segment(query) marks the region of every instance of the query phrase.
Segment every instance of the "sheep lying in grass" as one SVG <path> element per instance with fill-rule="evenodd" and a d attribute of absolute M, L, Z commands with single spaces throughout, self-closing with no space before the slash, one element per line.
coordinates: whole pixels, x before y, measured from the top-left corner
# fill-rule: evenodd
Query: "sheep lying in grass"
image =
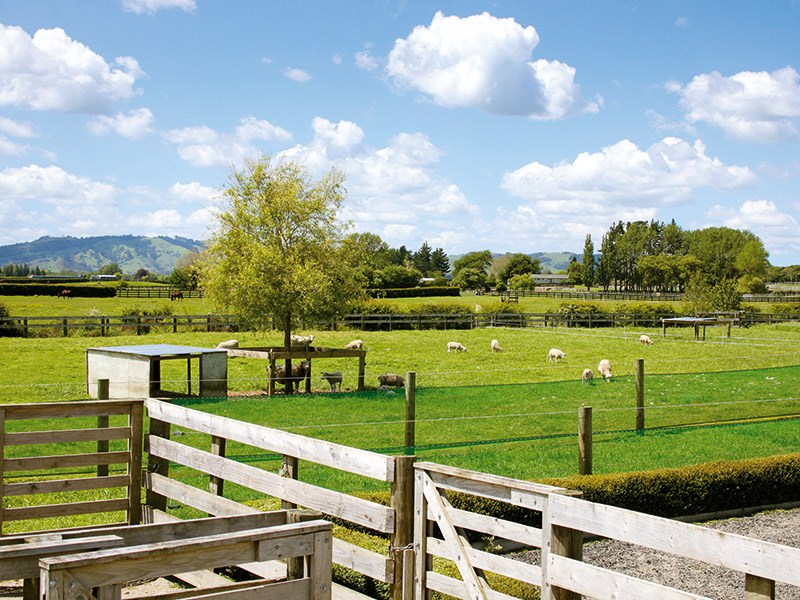
<path fill-rule="evenodd" d="M 234 349 L 239 347 L 239 343 L 238 340 L 232 339 L 218 343 L 216 347 L 218 349 Z"/>
<path fill-rule="evenodd" d="M 403 376 L 395 374 L 384 373 L 378 376 L 379 386 L 382 387 L 384 386 L 389 387 L 404 387 L 405 383 L 405 380 Z"/>
<path fill-rule="evenodd" d="M 364 343 L 362 340 L 358 339 L 352 341 L 345 345 L 345 349 L 352 350 L 363 350 L 363 347 Z"/>
<path fill-rule="evenodd" d="M 466 352 L 467 348 L 462 344 L 458 342 L 452 341 L 447 343 L 447 351 L 449 352 L 453 351 L 458 352 Z"/>
<path fill-rule="evenodd" d="M 585 368 L 582 374 L 581 380 L 582 378 L 582 383 L 591 384 L 593 380 L 594 374 L 592 370 L 588 368 Z"/>
<path fill-rule="evenodd" d="M 502 352 L 503 350 L 500 345 L 498 340 L 494 339 L 491 342 L 491 351 L 494 352 Z"/>
<path fill-rule="evenodd" d="M 558 363 L 562 361 L 565 357 L 565 352 L 557 348 L 551 348 L 548 353 L 548 362 L 553 362 Z"/>
<path fill-rule="evenodd" d="M 649 345 L 653 344 L 653 341 L 648 335 L 642 334 L 639 339 L 639 342 L 642 344 Z"/>
<path fill-rule="evenodd" d="M 325 380 L 330 384 L 332 392 L 336 392 L 338 387 L 338 391 L 341 391 L 341 387 L 343 379 L 343 374 L 339 370 L 334 372 L 321 372 L 321 378 Z"/>
<path fill-rule="evenodd" d="M 314 339 L 313 335 L 304 336 L 298 335 L 292 335 L 290 339 L 290 343 L 291 347 L 296 348 L 305 348 L 309 347 L 312 343 Z"/>
<path fill-rule="evenodd" d="M 612 378 L 611 365 L 610 360 L 604 359 L 599 362 L 598 367 L 598 372 L 604 380 L 608 381 Z"/>

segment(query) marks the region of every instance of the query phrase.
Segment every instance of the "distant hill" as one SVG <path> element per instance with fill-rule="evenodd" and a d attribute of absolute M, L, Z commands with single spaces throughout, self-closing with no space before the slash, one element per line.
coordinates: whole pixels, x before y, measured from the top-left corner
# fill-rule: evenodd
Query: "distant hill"
<path fill-rule="evenodd" d="M 542 271 L 550 271 L 554 273 L 567 269 L 569 263 L 572 257 L 576 257 L 579 262 L 581 261 L 581 255 L 569 252 L 551 252 L 547 253 L 539 252 L 530 254 L 532 259 L 539 259 Z M 453 263 L 465 255 L 450 255 L 449 258 L 451 265 L 451 269 Z M 512 253 L 492 253 L 495 260 L 501 257 Z"/>
<path fill-rule="evenodd" d="M 185 238 L 160 236 L 156 237 L 123 235 L 119 236 L 71 237 L 45 237 L 29 242 L 0 246 L 0 266 L 8 264 L 26 264 L 32 267 L 38 267 L 52 273 L 64 271 L 74 271 L 80 273 L 94 272 L 106 264 L 115 263 L 119 265 L 123 273 L 132 274 L 143 268 L 154 274 L 168 275 L 173 271 L 178 260 L 189 252 L 200 252 L 204 247 L 203 242 Z"/>

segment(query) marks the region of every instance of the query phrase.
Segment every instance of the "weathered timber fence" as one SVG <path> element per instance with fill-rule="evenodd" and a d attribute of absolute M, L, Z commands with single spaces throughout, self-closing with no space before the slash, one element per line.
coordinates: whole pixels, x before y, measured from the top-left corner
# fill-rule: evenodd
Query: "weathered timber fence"
<path fill-rule="evenodd" d="M 744 575 L 745 597 L 749 600 L 773 599 L 776 581 L 800 587 L 800 549 L 781 545 L 587 501 L 567 490 L 429 463 L 416 463 L 415 512 L 416 583 L 414 598 L 423 600 L 435 591 L 466 600 L 509 597 L 490 586 L 486 573 L 494 573 L 540 588 L 542 600 L 578 600 L 583 596 L 604 600 L 619 598 L 697 599 L 703 600 L 703 596 L 664 586 L 588 564 L 582 561 L 582 541 L 585 535 L 600 536 L 731 569 Z M 447 494 L 455 493 L 467 496 L 475 496 L 528 509 L 539 517 L 540 527 L 486 516 L 454 507 Z M 488 552 L 476 546 L 474 533 L 490 538 L 495 547 L 532 547 L 540 550 L 540 562 L 534 565 Z M 457 567 L 460 578 L 445 575 L 433 569 L 433 556 L 451 560 Z"/>
<path fill-rule="evenodd" d="M 3 479 L 0 489 L 0 533 L 4 524 L 13 521 L 25 521 L 33 523 L 42 518 L 105 513 L 124 513 L 126 524 L 138 523 L 141 518 L 141 481 L 143 400 L 106 400 L 10 405 L 0 405 L 0 427 L 2 459 L 0 463 Z M 46 498 L 51 494 L 62 494 L 76 500 L 72 502 L 32 504 L 30 498 Z M 92 500 L 80 499 L 88 490 L 98 495 L 102 489 L 107 497 L 117 495 L 116 499 Z M 24 504 L 14 505 L 17 497 L 28 497 Z M 25 422 L 23 427 L 14 428 L 15 421 Z M 107 474 L 110 466 L 114 466 L 115 473 Z"/>
<path fill-rule="evenodd" d="M 23 337 L 35 336 L 40 333 L 54 332 L 66 338 L 72 333 L 87 331 L 98 331 L 101 336 L 135 333 L 137 335 L 145 335 L 154 329 L 161 331 L 176 333 L 181 330 L 224 331 L 237 331 L 239 326 L 239 319 L 232 315 L 206 315 L 101 316 L 76 316 L 8 317 L 0 320 L 0 336 L 4 330 Z"/>
<path fill-rule="evenodd" d="M 157 298 L 172 299 L 173 295 L 177 293 L 181 293 L 181 299 L 200 298 L 204 298 L 204 291 L 200 289 L 192 290 L 185 290 L 178 288 L 165 287 L 155 286 L 151 287 L 139 286 L 130 286 L 128 287 L 118 287 L 116 296 L 120 298 Z"/>
<path fill-rule="evenodd" d="M 662 326 L 662 319 L 675 316 L 671 314 L 638 315 L 627 313 L 576 314 L 545 313 L 494 313 L 452 314 L 430 313 L 426 314 L 352 314 L 337 320 L 302 324 L 306 328 L 338 329 L 344 327 L 365 331 L 478 329 L 491 327 L 538 328 L 572 327 L 576 328 L 621 327 L 657 328 Z M 180 330 L 227 331 L 239 331 L 242 325 L 235 315 L 207 315 L 94 316 L 9 317 L 0 319 L 0 335 L 34 336 L 40 333 L 54 333 L 67 337 L 71 332 L 98 331 L 101 336 L 129 333 L 144 335 L 153 330 L 176 333 Z M 765 313 L 743 313 L 732 318 L 735 325 L 744 327 L 760 324 L 786 323 L 800 320 L 800 315 Z M 273 323 L 273 329 L 281 329 L 277 323 Z"/>
<path fill-rule="evenodd" d="M 411 542 L 413 515 L 413 456 L 389 457 L 375 453 L 208 414 L 149 398 L 145 402 L 150 420 L 150 431 L 145 440 L 149 459 L 145 483 L 148 509 L 159 519 L 166 514 L 168 497 L 209 514 L 219 515 L 253 512 L 251 508 L 223 497 L 224 483 L 230 482 L 281 500 L 285 509 L 299 505 L 386 535 L 391 539 L 391 548 L 402 548 Z M 392 504 L 387 506 L 301 481 L 298 468 L 299 460 L 356 474 L 389 484 Z M 394 559 L 394 551 L 385 556 L 336 538 L 333 543 L 333 562 L 391 586 L 394 600 L 401 599 L 402 561 Z M 268 452 L 277 452 L 285 457 L 281 475 L 223 457 L 227 442 L 237 442 Z M 177 465 L 208 474 L 211 492 L 176 481 L 170 477 L 170 469 Z M 209 435 L 209 451 L 200 450 L 170 438 L 170 429 L 174 426 Z"/>

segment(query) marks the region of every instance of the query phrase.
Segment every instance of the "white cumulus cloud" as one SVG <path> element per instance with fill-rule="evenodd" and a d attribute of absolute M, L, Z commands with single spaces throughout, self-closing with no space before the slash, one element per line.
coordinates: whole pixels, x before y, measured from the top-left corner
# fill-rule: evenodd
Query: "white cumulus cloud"
<path fill-rule="evenodd" d="M 771 72 L 759 72 L 743 71 L 727 78 L 717 72 L 695 76 L 690 83 L 684 86 L 676 82 L 667 83 L 667 89 L 679 95 L 681 108 L 685 111 L 687 120 L 692 123 L 704 122 L 721 129 L 729 135 L 742 140 L 756 142 L 773 142 L 797 137 L 800 114 L 800 76 L 794 68 L 787 67 Z"/>
<path fill-rule="evenodd" d="M 183 183 L 176 182 L 170 188 L 170 194 L 182 201 L 190 201 L 197 202 L 210 203 L 221 194 L 218 189 L 203 185 L 197 182 Z"/>
<path fill-rule="evenodd" d="M 757 178 L 748 167 L 724 165 L 719 159 L 706 154 L 704 145 L 699 140 L 692 144 L 678 138 L 668 137 L 644 150 L 628 140 L 623 140 L 594 153 L 580 153 L 572 163 L 561 163 L 552 167 L 534 162 L 505 174 L 501 186 L 513 196 L 537 201 L 574 202 L 601 204 L 615 203 L 640 206 L 645 203 L 660 206 L 689 201 L 695 188 L 708 187 L 727 190 L 741 188 L 754 182 Z"/>
<path fill-rule="evenodd" d="M 530 62 L 532 52 L 540 41 L 534 26 L 523 27 L 511 18 L 497 18 L 486 12 L 464 18 L 444 15 L 438 11 L 429 26 L 418 26 L 404 39 L 398 39 L 388 57 L 386 72 L 399 86 L 417 90 L 440 106 L 476 108 L 492 114 L 525 115 L 537 119 L 556 119 L 599 110 L 598 103 L 584 101 L 579 85 L 574 82 L 575 69 L 565 63 L 540 59 Z"/>
<path fill-rule="evenodd" d="M 233 133 L 218 132 L 206 126 L 200 126 L 171 130 L 164 133 L 164 139 L 176 146 L 179 156 L 194 166 L 201 167 L 226 167 L 239 164 L 246 159 L 258 156 L 262 152 L 256 142 L 263 141 L 272 143 L 289 141 L 292 137 L 289 132 L 267 121 L 248 116 L 241 119 Z"/>
<path fill-rule="evenodd" d="M 153 14 L 159 10 L 177 8 L 187 12 L 193 13 L 196 9 L 196 0 L 122 0 L 122 6 L 125 11 L 132 12 L 138 14 Z"/>
<path fill-rule="evenodd" d="M 107 204 L 113 200 L 117 192 L 113 185 L 97 182 L 89 178 L 75 175 L 54 166 L 44 167 L 33 164 L 22 168 L 10 168 L 0 171 L 0 196 L 10 200 L 38 200 L 57 205 L 88 205 Z"/>
<path fill-rule="evenodd" d="M 283 75 L 289 79 L 298 83 L 304 83 L 311 80 L 312 76 L 306 71 L 302 69 L 296 68 L 290 68 L 288 67 L 283 70 Z"/>
<path fill-rule="evenodd" d="M 112 64 L 83 44 L 72 39 L 60 28 L 38 30 L 32 37 L 20 27 L 0 25 L 0 96 L 0 106 L 18 106 L 38 110 L 96 113 L 107 111 L 115 101 L 132 97 L 138 92 L 134 87 L 136 80 L 145 75 L 134 58 L 128 57 L 117 57 Z"/>
<path fill-rule="evenodd" d="M 126 114 L 119 112 L 112 116 L 101 115 L 94 118 L 88 123 L 89 130 L 94 134 L 100 136 L 114 134 L 130 139 L 140 139 L 152 133 L 154 128 L 155 120 L 150 110 L 146 108 L 141 108 L 130 111 Z"/>

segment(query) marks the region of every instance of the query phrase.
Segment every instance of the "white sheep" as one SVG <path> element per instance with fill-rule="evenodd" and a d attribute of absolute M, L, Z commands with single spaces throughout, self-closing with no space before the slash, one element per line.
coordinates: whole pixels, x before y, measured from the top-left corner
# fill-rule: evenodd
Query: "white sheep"
<path fill-rule="evenodd" d="M 447 351 L 449 352 L 453 351 L 458 352 L 466 352 L 467 348 L 462 344 L 458 342 L 452 341 L 447 343 Z"/>
<path fill-rule="evenodd" d="M 639 339 L 639 343 L 649 345 L 653 344 L 653 341 L 648 335 L 642 334 Z"/>
<path fill-rule="evenodd" d="M 343 374 L 339 370 L 334 372 L 321 372 L 321 378 L 325 380 L 330 384 L 332 393 L 337 391 L 337 384 L 338 386 L 338 391 L 341 391 L 341 387 L 343 378 Z"/>
<path fill-rule="evenodd" d="M 405 383 L 405 380 L 403 376 L 395 374 L 384 373 L 378 376 L 379 387 L 387 386 L 385 387 L 404 387 Z"/>
<path fill-rule="evenodd" d="M 495 339 L 493 339 L 490 344 L 492 353 L 493 352 L 502 352 L 503 350 L 499 343 L 499 341 Z"/>
<path fill-rule="evenodd" d="M 599 362 L 598 367 L 598 372 L 604 380 L 609 381 L 612 377 L 611 369 L 611 365 L 610 360 L 604 359 Z"/>
<path fill-rule="evenodd" d="M 588 368 L 585 368 L 582 374 L 581 380 L 582 378 L 582 383 L 591 384 L 593 380 L 594 374 L 592 370 Z"/>
<path fill-rule="evenodd" d="M 345 349 L 350 350 L 363 350 L 364 341 L 357 339 L 352 341 L 345 345 Z"/>
<path fill-rule="evenodd" d="M 290 343 L 291 347 L 300 348 L 306 348 L 310 346 L 314 339 L 313 335 L 304 336 L 298 335 L 292 335 L 290 339 Z"/>
<path fill-rule="evenodd" d="M 238 340 L 232 339 L 218 343 L 216 347 L 218 349 L 231 349 L 238 348 L 239 344 Z"/>
<path fill-rule="evenodd" d="M 553 362 L 558 363 L 565 358 L 566 353 L 561 350 L 557 348 L 551 348 L 548 353 L 548 362 Z"/>

